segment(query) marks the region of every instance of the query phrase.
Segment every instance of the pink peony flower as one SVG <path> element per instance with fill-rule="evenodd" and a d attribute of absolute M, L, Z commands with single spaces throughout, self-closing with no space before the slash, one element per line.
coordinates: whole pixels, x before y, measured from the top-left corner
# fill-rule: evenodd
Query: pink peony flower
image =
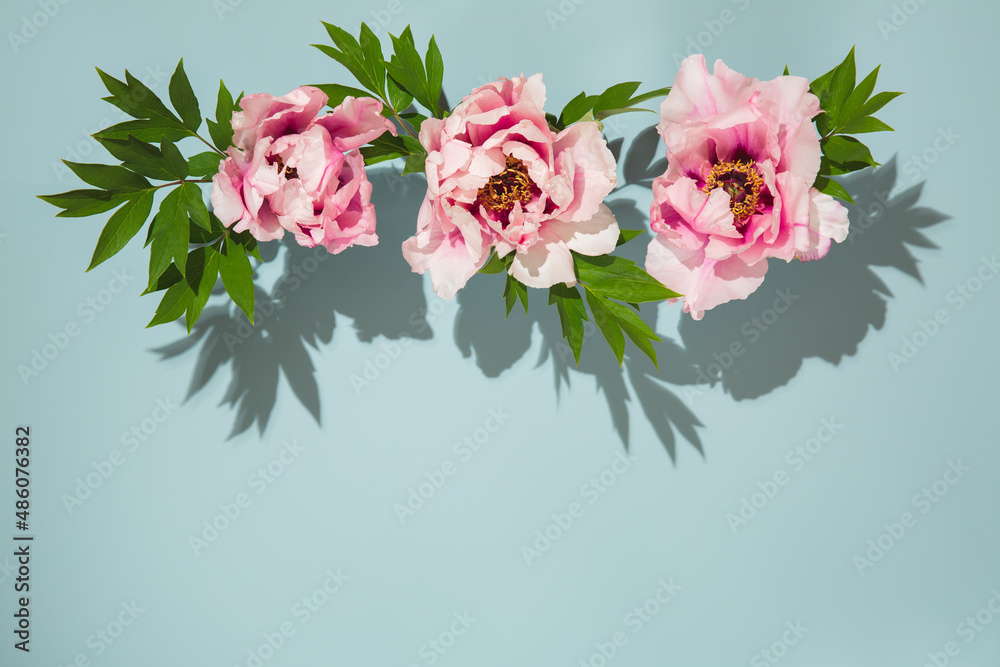
<path fill-rule="evenodd" d="M 761 284 L 767 269 L 767 258 L 811 260 L 825 256 L 833 240 L 842 241 L 848 233 L 847 209 L 812 186 L 820 166 L 821 152 L 818 135 L 811 121 L 821 110 L 804 77 L 784 76 L 765 82 L 735 73 L 718 60 L 711 75 L 701 54 L 683 60 L 672 89 L 661 106 L 661 121 L 657 127 L 667 147 L 670 167 L 654 181 L 651 226 L 656 235 L 647 248 L 646 270 L 667 286 L 685 295 L 684 310 L 699 320 L 705 311 L 733 299 L 744 299 Z"/>
<path fill-rule="evenodd" d="M 259 241 L 280 239 L 286 230 L 292 233 L 300 245 L 311 247 L 321 245 L 334 254 L 356 244 L 366 246 L 377 245 L 375 212 L 370 200 L 372 187 L 366 176 L 363 158 L 357 148 L 388 131 L 395 135 L 395 127 L 381 115 L 382 103 L 374 99 L 348 97 L 330 113 L 318 115 L 329 99 L 321 90 L 311 87 L 301 87 L 284 96 L 276 97 L 263 93 L 244 97 L 240 103 L 241 110 L 233 115 L 234 143 L 213 179 L 212 201 L 215 212 L 221 222 L 239 232 L 247 230 Z"/>
<path fill-rule="evenodd" d="M 420 140 L 428 153 L 425 169 L 429 190 L 419 212 L 417 234 L 403 243 L 403 254 L 415 273 L 431 272 L 433 290 L 443 298 L 451 298 L 488 259 L 494 247 L 500 257 L 515 253 L 509 274 L 528 286 L 543 288 L 559 283 L 576 284 L 571 250 L 586 255 L 602 255 L 614 249 L 619 233 L 617 223 L 603 200 L 616 185 L 616 165 L 596 122 L 578 122 L 558 133 L 551 131 L 544 113 L 545 90 L 540 73 L 528 78 L 501 79 L 473 90 L 446 119 L 428 119 L 421 125 Z"/>

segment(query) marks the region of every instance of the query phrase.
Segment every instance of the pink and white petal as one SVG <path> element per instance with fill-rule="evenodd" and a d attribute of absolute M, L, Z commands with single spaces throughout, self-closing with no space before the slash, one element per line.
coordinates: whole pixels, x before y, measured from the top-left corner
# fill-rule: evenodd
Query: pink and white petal
<path fill-rule="evenodd" d="M 841 242 L 847 237 L 849 230 L 849 222 L 847 209 L 832 197 L 812 188 L 810 190 L 808 234 L 802 233 L 796 237 L 796 256 L 804 261 L 808 261 L 824 257 L 829 250 L 832 241 Z"/>
<path fill-rule="evenodd" d="M 356 98 L 349 96 L 329 113 L 316 119 L 315 123 L 324 127 L 331 135 L 335 147 L 343 153 L 360 147 L 387 132 L 396 137 L 397 132 L 394 124 L 381 115 L 382 103 L 378 100 L 366 97 Z"/>
<path fill-rule="evenodd" d="M 669 288 L 684 295 L 684 310 L 691 313 L 693 319 L 700 319 L 705 311 L 734 299 L 744 299 L 759 287 L 767 270 L 766 260 L 748 266 L 738 255 L 722 261 L 707 259 L 702 251 L 680 248 L 657 237 L 652 240 L 648 246 L 645 267 L 647 272 Z"/>
<path fill-rule="evenodd" d="M 590 256 L 597 256 L 607 254 L 613 251 L 616 246 L 620 231 L 618 224 L 610 208 L 602 202 L 599 206 L 597 213 L 589 220 L 581 222 L 570 222 L 559 220 L 553 220 L 543 223 L 543 228 L 557 235 L 571 251 Z"/>
<path fill-rule="evenodd" d="M 559 283 L 565 283 L 571 286 L 576 284 L 572 254 L 564 242 L 556 235 L 543 228 L 536 243 L 525 250 L 516 251 L 509 271 L 513 277 L 529 287 L 547 288 Z"/>

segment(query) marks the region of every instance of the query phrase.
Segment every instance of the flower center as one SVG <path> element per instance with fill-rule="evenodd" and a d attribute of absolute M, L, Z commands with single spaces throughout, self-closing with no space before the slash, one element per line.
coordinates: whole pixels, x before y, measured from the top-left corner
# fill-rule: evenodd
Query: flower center
<path fill-rule="evenodd" d="M 737 223 L 742 223 L 755 213 L 764 182 L 753 161 L 737 161 L 717 163 L 706 178 L 702 191 L 708 193 L 717 188 L 721 188 L 731 197 L 730 207 Z"/>
<path fill-rule="evenodd" d="M 284 163 L 280 156 L 276 156 L 276 163 L 279 173 L 283 170 L 285 175 L 286 179 L 294 179 L 298 178 L 297 168 L 293 167 L 285 167 Z"/>
<path fill-rule="evenodd" d="M 478 191 L 477 200 L 486 208 L 496 213 L 508 213 L 514 206 L 516 202 L 520 202 L 522 206 L 528 204 L 532 199 L 532 189 L 533 183 L 527 174 L 527 168 L 522 161 L 510 156 L 506 156 L 506 168 L 501 173 L 491 177 L 487 183 Z"/>

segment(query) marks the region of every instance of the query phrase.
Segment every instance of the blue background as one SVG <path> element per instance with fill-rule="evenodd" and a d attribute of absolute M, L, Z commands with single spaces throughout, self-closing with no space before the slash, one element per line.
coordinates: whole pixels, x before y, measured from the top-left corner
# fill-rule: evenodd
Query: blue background
<path fill-rule="evenodd" d="M 13 531 L 13 427 L 32 426 L 32 652 L 24 656 L 4 629 L 0 662 L 5 665 L 441 665 L 915 665 L 996 665 L 1000 655 L 1000 622 L 986 606 L 1000 587 L 996 421 L 999 282 L 989 264 L 1000 244 L 995 208 L 997 4 L 964 1 L 807 3 L 757 0 L 687 3 L 583 1 L 292 3 L 280 6 L 260 0 L 147 3 L 77 0 L 48 7 L 33 0 L 8 0 L 2 9 L 5 148 L 0 246 L 3 317 L 0 400 L 10 451 L 4 457 L 5 535 Z M 34 196 L 78 187 L 58 160 L 106 161 L 89 134 L 119 119 L 92 67 L 120 76 L 126 67 L 162 94 L 180 56 L 207 113 L 221 76 L 233 90 L 282 94 L 303 83 L 349 82 L 341 67 L 307 45 L 327 41 L 320 19 L 355 30 L 361 20 L 395 34 L 409 23 L 421 44 L 434 32 L 446 60 L 445 89 L 452 105 L 472 88 L 499 77 L 543 71 L 552 111 L 578 93 L 629 80 L 669 86 L 681 57 L 695 49 L 749 76 L 770 79 L 785 67 L 810 79 L 832 68 L 856 43 L 861 76 L 881 62 L 879 89 L 908 92 L 878 115 L 897 131 L 868 137 L 881 169 L 851 178 L 853 236 L 818 263 L 773 264 L 754 297 L 717 308 L 696 324 L 666 304 L 653 314 L 661 336 L 659 373 L 636 352 L 620 371 L 600 336 L 588 337 L 579 369 L 564 361 L 555 313 L 539 298 L 503 322 L 500 280 L 480 275 L 455 301 L 441 302 L 399 256 L 399 243 L 414 231 L 422 178 L 397 179 L 400 164 L 371 168 L 382 244 L 318 261 L 306 250 L 283 244 L 258 274 L 262 290 L 282 289 L 281 305 L 246 337 L 221 298 L 211 303 L 192 339 L 176 324 L 145 330 L 157 297 L 140 298 L 148 259 L 139 242 L 85 275 L 104 217 L 62 218 Z M 614 208 L 624 226 L 644 225 L 652 194 L 642 183 L 663 150 L 649 139 L 653 114 L 629 114 L 607 125 L 608 138 L 623 140 Z M 3 628 L 13 628 L 13 546 L 0 551 Z M 411 516 L 398 510 L 443 468 L 452 471 Z M 769 314 L 779 289 L 798 297 L 784 314 Z M 48 351 L 42 371 L 25 377 L 17 369 Z M 736 359 L 724 354 L 738 341 L 746 351 Z M 814 448 L 807 462 L 794 448 Z"/>

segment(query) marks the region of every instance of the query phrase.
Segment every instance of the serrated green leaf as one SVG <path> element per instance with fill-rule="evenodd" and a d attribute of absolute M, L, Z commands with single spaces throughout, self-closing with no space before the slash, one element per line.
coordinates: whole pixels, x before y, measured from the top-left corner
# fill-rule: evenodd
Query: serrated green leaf
<path fill-rule="evenodd" d="M 839 198 L 850 203 L 855 203 L 852 197 L 840 183 L 834 180 L 822 176 L 818 176 L 813 186 L 820 192 L 824 193 L 833 197 Z"/>
<path fill-rule="evenodd" d="M 219 272 L 224 285 L 233 302 L 241 309 L 253 325 L 254 297 L 253 271 L 244 247 L 234 240 L 231 236 L 227 236 L 219 260 Z"/>
<path fill-rule="evenodd" d="M 174 178 L 181 180 L 185 179 L 189 174 L 189 169 L 188 164 L 174 143 L 165 138 L 161 141 L 160 148 L 163 158 L 163 168 Z"/>
<path fill-rule="evenodd" d="M 197 99 L 183 68 L 183 58 L 178 64 L 169 82 L 168 90 L 171 103 L 179 115 L 184 125 L 193 132 L 197 131 L 201 124 L 202 119 Z"/>
<path fill-rule="evenodd" d="M 91 163 L 76 163 L 64 160 L 62 161 L 83 181 L 98 188 L 113 192 L 135 192 L 150 189 L 151 185 L 144 177 L 132 171 L 120 166 Z"/>
<path fill-rule="evenodd" d="M 625 82 L 613 85 L 600 94 L 593 106 L 595 113 L 608 110 L 625 108 L 628 105 L 633 95 L 642 82 Z"/>
<path fill-rule="evenodd" d="M 92 269 L 116 254 L 135 236 L 145 223 L 151 210 L 153 199 L 153 190 L 148 190 L 141 193 L 135 198 L 128 201 L 111 216 L 101 233 L 87 271 Z"/>
<path fill-rule="evenodd" d="M 601 331 L 614 353 L 619 365 L 623 363 L 624 349 L 624 337 L 615 317 L 606 305 L 609 301 L 594 293 L 589 286 L 585 288 L 587 302 L 593 316 L 593 321 Z"/>

